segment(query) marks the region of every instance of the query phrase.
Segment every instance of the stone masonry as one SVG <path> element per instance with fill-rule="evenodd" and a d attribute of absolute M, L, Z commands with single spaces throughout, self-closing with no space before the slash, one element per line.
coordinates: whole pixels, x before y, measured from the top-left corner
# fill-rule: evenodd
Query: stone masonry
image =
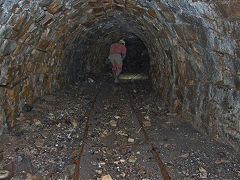
<path fill-rule="evenodd" d="M 240 2 L 236 0 L 207 1 L 199 0 L 72 0 L 0 0 L 0 125 L 0 134 L 14 126 L 17 119 L 25 104 L 30 104 L 37 98 L 59 88 L 69 81 L 76 80 L 79 73 L 99 72 L 103 68 L 103 64 L 108 54 L 109 44 L 131 33 L 139 37 L 147 47 L 150 56 L 151 72 L 151 78 L 155 90 L 173 112 L 190 122 L 196 129 L 232 146 L 239 151 L 240 137 L 240 37 L 239 31 L 240 9 Z"/>

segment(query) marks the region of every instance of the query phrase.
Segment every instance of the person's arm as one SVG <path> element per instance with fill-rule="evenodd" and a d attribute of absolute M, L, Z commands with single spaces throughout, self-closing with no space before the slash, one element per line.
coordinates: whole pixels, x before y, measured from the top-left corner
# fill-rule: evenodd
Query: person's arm
<path fill-rule="evenodd" d="M 121 56 L 122 54 L 122 59 L 125 59 L 126 55 L 126 49 L 125 45 L 122 49 Z"/>

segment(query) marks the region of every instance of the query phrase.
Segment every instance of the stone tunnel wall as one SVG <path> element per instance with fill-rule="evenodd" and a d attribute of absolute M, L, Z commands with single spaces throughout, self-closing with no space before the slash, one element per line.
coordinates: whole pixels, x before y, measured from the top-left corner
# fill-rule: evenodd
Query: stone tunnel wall
<path fill-rule="evenodd" d="M 197 129 L 211 136 L 230 144 L 238 150 L 240 142 L 240 62 L 239 58 L 240 54 L 239 32 L 240 2 L 226 0 L 216 1 L 181 0 L 177 1 L 169 0 L 48 0 L 0 0 L 0 65 L 1 69 L 0 84 L 0 135 L 7 127 L 12 127 L 15 123 L 17 117 L 25 104 L 30 104 L 41 95 L 51 92 L 62 86 L 67 82 L 78 78 L 78 73 L 93 72 L 99 72 L 106 57 L 110 43 L 124 37 L 129 33 L 135 34 L 144 42 L 150 55 L 151 77 L 155 91 L 159 93 L 171 110 L 189 121 Z"/>
<path fill-rule="evenodd" d="M 174 9 L 179 16 L 171 17 L 169 21 L 175 23 L 172 27 L 165 30 L 159 34 L 157 41 L 150 43 L 155 43 L 158 48 L 153 51 L 158 53 L 154 55 L 152 77 L 156 90 L 165 101 L 167 105 L 171 107 L 173 111 L 187 120 L 197 129 L 223 142 L 230 144 L 238 150 L 240 145 L 240 91 L 239 83 L 240 77 L 239 42 L 239 34 L 238 34 L 240 11 L 240 3 L 235 1 L 229 2 L 220 1 L 214 4 L 192 2 L 190 6 L 179 3 Z M 180 13 L 183 7 L 187 9 L 186 13 Z M 170 9 L 166 8 L 167 15 Z M 164 10 L 161 14 L 165 14 Z"/>
<path fill-rule="evenodd" d="M 64 52 L 64 59 L 68 59 L 65 62 L 64 68 L 64 72 L 66 72 L 65 77 L 68 77 L 67 81 L 69 81 L 73 82 L 79 80 L 85 76 L 90 73 L 99 73 L 103 71 L 104 71 L 105 62 L 104 61 L 108 55 L 110 43 L 104 42 L 104 40 L 100 39 L 95 40 L 95 37 L 92 39 L 80 37 L 77 37 L 66 49 Z"/>

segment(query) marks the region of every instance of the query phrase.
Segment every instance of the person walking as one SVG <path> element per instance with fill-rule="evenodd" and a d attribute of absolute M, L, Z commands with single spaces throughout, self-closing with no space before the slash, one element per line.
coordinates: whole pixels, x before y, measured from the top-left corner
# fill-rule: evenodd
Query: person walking
<path fill-rule="evenodd" d="M 110 48 L 109 57 L 110 61 L 112 64 L 112 69 L 114 77 L 114 83 L 119 83 L 119 76 L 122 71 L 122 69 L 123 61 L 126 56 L 126 52 L 125 41 L 123 40 L 118 41 L 120 42 L 114 43 L 112 44 Z"/>

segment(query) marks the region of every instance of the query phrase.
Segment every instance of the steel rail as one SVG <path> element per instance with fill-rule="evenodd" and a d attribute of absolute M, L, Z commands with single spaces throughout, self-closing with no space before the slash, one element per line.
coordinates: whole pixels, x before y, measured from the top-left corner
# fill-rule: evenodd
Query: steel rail
<path fill-rule="evenodd" d="M 90 109 L 87 112 L 85 117 L 87 117 L 85 123 L 86 121 L 83 137 L 83 142 L 79 149 L 78 159 L 77 157 L 76 161 L 76 165 L 74 174 L 73 179 L 73 180 L 77 180 L 79 179 L 80 163 L 84 148 L 84 146 L 85 146 L 88 134 L 89 126 L 89 120 L 94 109 L 97 99 L 97 97 L 98 97 L 100 93 L 102 88 L 99 88 L 98 92 L 95 94 L 94 98 L 91 103 Z"/>
<path fill-rule="evenodd" d="M 142 115 L 139 111 L 135 106 L 133 102 L 133 98 L 134 99 L 129 87 L 126 88 L 128 92 L 127 94 L 131 97 L 129 98 L 130 104 L 130 105 L 134 113 L 137 118 L 139 124 L 144 135 L 146 141 L 150 143 L 151 148 L 151 152 L 161 171 L 162 177 L 163 175 L 164 180 L 171 180 L 171 179 L 164 163 L 163 163 L 152 142 L 150 142 L 150 139 L 148 134 L 144 127 L 143 122 L 142 120 L 144 119 Z"/>

